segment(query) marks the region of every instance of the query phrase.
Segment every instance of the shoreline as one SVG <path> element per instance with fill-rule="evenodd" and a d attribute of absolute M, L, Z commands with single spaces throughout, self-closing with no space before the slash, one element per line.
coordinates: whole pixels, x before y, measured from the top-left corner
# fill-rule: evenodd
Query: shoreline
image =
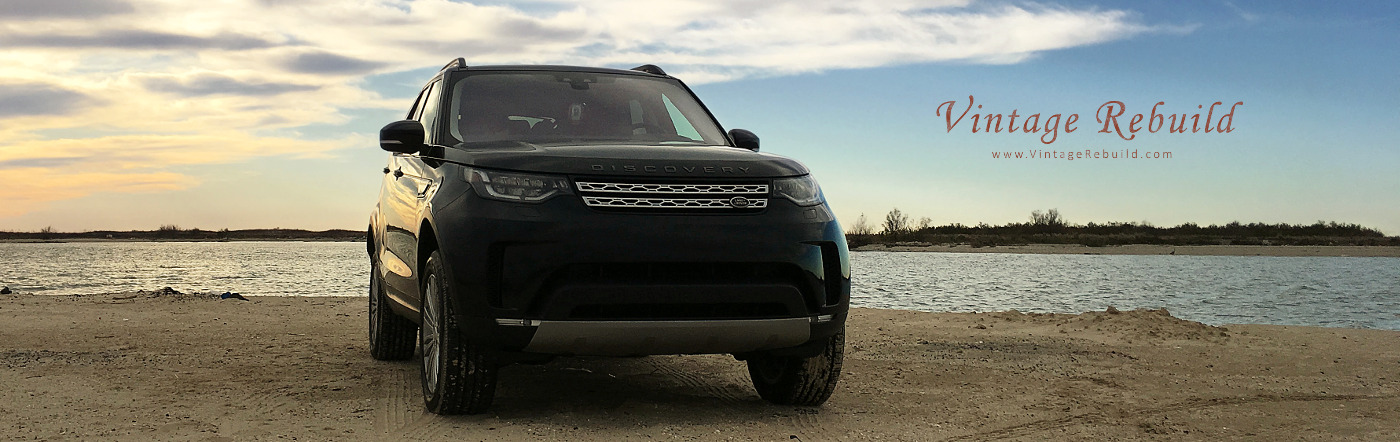
<path fill-rule="evenodd" d="M 1059 244 L 1034 244 L 973 247 L 965 244 L 945 245 L 910 245 L 868 244 L 851 249 L 852 252 L 909 252 L 964 253 L 1051 254 L 1102 255 L 1171 255 L 1194 256 L 1256 256 L 1279 257 L 1400 257 L 1400 246 L 1301 246 L 1279 245 L 1193 245 L 1181 246 L 1145 244 L 1098 246 Z M 76 238 L 43 240 L 37 239 L 0 239 L 0 244 L 114 243 L 135 242 L 318 242 L 365 242 L 363 238 L 309 238 L 233 238 L 217 239 L 195 238 L 186 239 L 170 238 L 151 239 L 129 238 Z"/>
<path fill-rule="evenodd" d="M 66 296 L 0 295 L 0 384 L 0 423 L 13 438 L 135 440 L 166 439 L 237 440 L 291 438 L 315 440 L 456 439 L 517 440 L 812 440 L 1165 439 L 1182 440 L 1337 438 L 1390 441 L 1400 437 L 1399 331 L 1260 325 L 1209 326 L 1172 317 L 1163 310 L 1103 311 L 1076 314 L 938 313 L 855 308 L 848 321 L 845 369 L 836 394 L 822 407 L 777 406 L 761 401 L 749 384 L 744 365 L 725 355 L 624 358 L 561 358 L 544 365 L 520 365 L 503 368 L 494 406 L 486 415 L 443 417 L 423 412 L 416 361 L 378 362 L 367 356 L 364 298 L 255 297 L 240 301 L 158 291 Z"/>
<path fill-rule="evenodd" d="M 1182 246 L 1139 244 L 1095 247 L 1080 245 L 1052 244 L 1031 244 L 1021 245 L 972 247 L 968 245 L 898 245 L 868 244 L 851 250 L 859 252 L 904 252 L 1050 254 L 1115 255 L 1172 255 L 1195 256 L 1259 256 L 1282 257 L 1400 257 L 1400 247 L 1390 246 L 1304 246 L 1264 245 L 1198 245 Z"/>
<path fill-rule="evenodd" d="M 310 237 L 306 238 L 153 238 L 149 239 L 133 238 L 76 238 L 43 240 L 39 239 L 0 239 L 0 244 L 7 243 L 40 244 L 63 243 L 111 243 L 134 242 L 142 243 L 149 242 L 362 242 L 366 240 L 362 238 L 357 239 L 351 238 L 319 238 Z"/>

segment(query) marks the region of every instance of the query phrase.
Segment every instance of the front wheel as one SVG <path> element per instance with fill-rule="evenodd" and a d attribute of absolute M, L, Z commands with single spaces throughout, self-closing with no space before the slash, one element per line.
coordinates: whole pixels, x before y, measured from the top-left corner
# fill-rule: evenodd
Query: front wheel
<path fill-rule="evenodd" d="M 757 355 L 748 359 L 748 369 L 753 383 L 760 397 L 772 403 L 783 405 L 818 406 L 827 401 L 835 388 L 840 376 L 844 355 L 844 328 L 829 339 L 821 354 L 811 357 L 791 357 L 768 355 Z"/>
<path fill-rule="evenodd" d="M 423 296 L 420 341 L 422 360 L 421 376 L 425 405 L 430 412 L 445 415 L 482 413 L 489 407 L 494 395 L 498 365 L 492 352 L 463 335 L 455 318 L 450 295 L 452 291 L 439 252 L 432 252 L 422 273 L 421 292 Z"/>
<path fill-rule="evenodd" d="M 378 266 L 372 263 L 368 294 L 369 338 L 369 347 L 372 358 L 379 360 L 406 360 L 411 358 L 415 349 L 418 327 L 410 320 L 397 315 L 390 309 L 385 298 L 383 281 L 379 274 Z"/>

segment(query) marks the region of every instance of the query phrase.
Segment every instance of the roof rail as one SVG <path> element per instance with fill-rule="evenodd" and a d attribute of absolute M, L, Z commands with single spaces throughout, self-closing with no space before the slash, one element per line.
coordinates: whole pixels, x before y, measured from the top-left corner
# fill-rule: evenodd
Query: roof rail
<path fill-rule="evenodd" d="M 463 57 L 459 57 L 454 60 L 443 67 L 440 71 L 445 70 L 457 68 L 466 68 L 467 65 Z"/>
<path fill-rule="evenodd" d="M 653 64 L 645 64 L 630 69 L 633 70 L 643 72 L 656 75 L 667 76 L 666 72 L 659 67 Z"/>

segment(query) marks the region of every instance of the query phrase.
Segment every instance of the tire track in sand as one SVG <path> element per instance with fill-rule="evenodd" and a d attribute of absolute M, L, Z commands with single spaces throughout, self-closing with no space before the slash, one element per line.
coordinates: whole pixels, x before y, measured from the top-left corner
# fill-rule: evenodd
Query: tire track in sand
<path fill-rule="evenodd" d="M 813 407 L 797 407 L 793 409 L 791 418 L 789 419 L 793 426 L 792 430 L 797 438 L 793 440 L 809 441 L 808 442 L 820 440 L 831 440 L 834 433 L 826 428 L 820 415 L 820 409 Z"/>
<path fill-rule="evenodd" d="M 406 427 L 418 417 L 413 407 L 418 397 L 414 394 L 414 389 L 418 388 L 416 376 L 409 376 L 412 371 L 395 365 L 391 369 L 382 371 L 379 377 L 380 391 L 375 401 L 375 414 L 374 429 L 380 433 L 390 433 L 398 431 Z"/>
<path fill-rule="evenodd" d="M 1090 423 L 1096 421 L 1106 421 L 1117 415 L 1134 416 L 1233 405 L 1323 401 L 1344 401 L 1390 399 L 1396 395 L 1316 395 L 1312 394 L 1278 395 L 1267 394 L 1265 395 L 1229 397 L 1203 398 L 1192 399 L 1161 407 L 1148 407 L 1115 412 L 1103 411 L 1075 415 L 1062 418 L 1042 420 L 995 430 L 975 433 L 944 439 L 948 441 L 1004 439 L 1024 437 L 1052 430 Z"/>
<path fill-rule="evenodd" d="M 653 368 L 655 373 L 660 373 L 678 381 L 685 390 L 699 391 L 701 396 L 717 398 L 725 402 L 738 402 L 746 400 L 748 396 L 747 390 L 741 392 L 724 383 L 722 378 L 705 376 L 700 374 L 686 371 L 677 367 L 672 358 L 664 357 L 648 358 L 648 362 Z"/>

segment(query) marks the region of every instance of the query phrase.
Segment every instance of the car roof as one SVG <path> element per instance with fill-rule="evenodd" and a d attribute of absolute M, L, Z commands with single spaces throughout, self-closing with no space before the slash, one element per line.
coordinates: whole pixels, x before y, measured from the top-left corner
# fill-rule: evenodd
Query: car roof
<path fill-rule="evenodd" d="M 479 66 L 472 66 L 458 67 L 452 70 L 463 71 L 532 71 L 555 72 L 580 72 L 614 74 L 660 77 L 665 77 L 665 76 L 634 70 L 593 67 L 574 66 L 561 65 L 483 65 Z"/>

